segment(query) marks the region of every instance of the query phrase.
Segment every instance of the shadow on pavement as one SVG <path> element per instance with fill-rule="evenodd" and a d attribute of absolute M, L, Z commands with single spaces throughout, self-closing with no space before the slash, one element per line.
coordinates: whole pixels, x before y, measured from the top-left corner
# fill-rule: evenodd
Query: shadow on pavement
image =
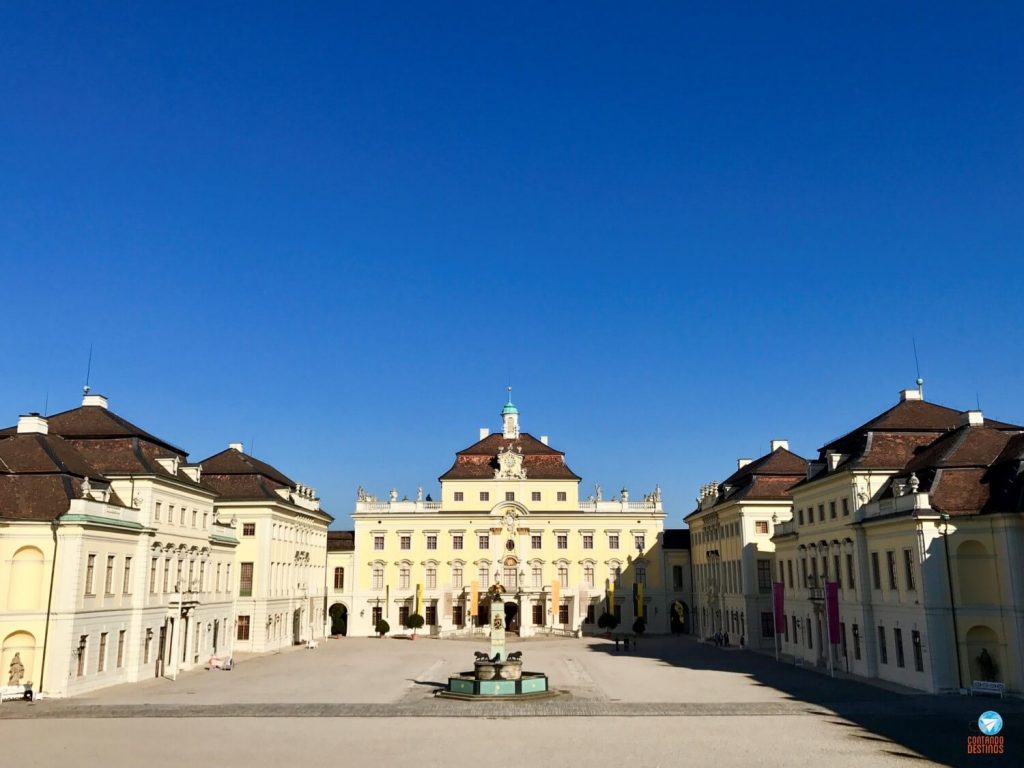
<path fill-rule="evenodd" d="M 895 746 L 884 753 L 911 759 L 924 759 L 948 766 L 997 766 L 1024 765 L 1024 702 L 1014 699 L 901 693 L 849 679 L 831 678 L 827 674 L 775 660 L 761 653 L 700 643 L 690 636 L 645 637 L 627 652 L 616 649 L 614 641 L 596 637 L 589 651 L 617 656 L 636 656 L 656 659 L 667 665 L 698 670 L 713 670 L 744 676 L 757 685 L 771 688 L 784 694 L 787 699 L 814 705 L 833 712 L 845 720 L 829 719 L 833 724 L 849 728 L 858 727 L 867 733 L 849 732 L 848 737 L 875 741 Z M 995 710 L 1003 716 L 1004 755 L 974 755 L 967 752 L 968 737 L 979 735 L 977 719 L 985 710 Z"/>

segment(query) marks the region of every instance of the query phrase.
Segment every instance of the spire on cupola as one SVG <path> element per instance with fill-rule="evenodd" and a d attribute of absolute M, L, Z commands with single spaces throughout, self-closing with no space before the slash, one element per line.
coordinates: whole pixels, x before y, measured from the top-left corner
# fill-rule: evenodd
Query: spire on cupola
<path fill-rule="evenodd" d="M 501 413 L 503 425 L 503 437 L 506 439 L 518 439 L 519 435 L 519 422 L 518 424 L 519 413 L 517 407 L 512 403 L 511 396 L 512 388 L 510 384 L 508 387 L 508 400 Z"/>

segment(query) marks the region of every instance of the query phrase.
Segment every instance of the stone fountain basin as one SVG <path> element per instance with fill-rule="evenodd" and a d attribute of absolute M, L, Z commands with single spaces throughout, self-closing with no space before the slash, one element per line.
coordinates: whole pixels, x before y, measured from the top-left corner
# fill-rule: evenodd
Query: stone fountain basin
<path fill-rule="evenodd" d="M 494 679 L 511 680 L 519 680 L 522 676 L 522 661 L 506 661 L 497 662 L 485 661 L 478 661 L 474 663 L 474 677 L 478 680 L 490 680 Z"/>

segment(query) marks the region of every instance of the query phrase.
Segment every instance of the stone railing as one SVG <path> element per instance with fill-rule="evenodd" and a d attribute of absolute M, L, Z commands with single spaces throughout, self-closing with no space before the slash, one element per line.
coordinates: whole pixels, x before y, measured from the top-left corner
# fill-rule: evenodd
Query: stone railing
<path fill-rule="evenodd" d="M 429 513 L 440 511 L 442 502 L 428 501 L 414 501 L 404 500 L 402 501 L 368 501 L 364 502 L 356 501 L 356 513 L 361 512 L 387 514 L 406 514 Z"/>
<path fill-rule="evenodd" d="M 663 512 L 661 501 L 644 501 L 596 500 L 579 501 L 578 510 L 582 512 L 611 514 L 629 512 Z"/>
<path fill-rule="evenodd" d="M 796 526 L 795 521 L 791 520 L 780 522 L 774 526 L 774 536 L 792 535 L 796 533 Z"/>
<path fill-rule="evenodd" d="M 923 512 L 931 510 L 928 493 L 923 492 L 918 493 L 909 493 L 896 497 L 885 498 L 861 506 L 855 515 L 855 521 L 880 517 L 894 514 L 910 512 Z"/>

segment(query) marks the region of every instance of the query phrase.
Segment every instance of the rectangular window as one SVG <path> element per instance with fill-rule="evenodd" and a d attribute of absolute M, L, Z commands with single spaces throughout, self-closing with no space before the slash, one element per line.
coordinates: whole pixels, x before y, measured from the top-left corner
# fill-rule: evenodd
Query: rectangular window
<path fill-rule="evenodd" d="M 672 569 L 673 589 L 677 591 L 681 590 L 683 586 L 683 568 L 679 565 L 673 565 Z"/>
<path fill-rule="evenodd" d="M 840 555 L 836 554 L 833 557 L 834 574 L 833 572 L 834 579 L 837 583 L 838 587 L 842 589 L 842 583 L 841 564 Z"/>
<path fill-rule="evenodd" d="M 87 649 L 88 635 L 82 635 L 79 640 L 77 662 L 77 670 L 76 677 L 82 677 L 85 673 L 85 665 L 87 654 Z"/>
<path fill-rule="evenodd" d="M 464 626 L 464 621 L 463 606 L 459 605 L 452 606 L 452 614 L 453 624 L 456 626 Z"/>
<path fill-rule="evenodd" d="M 534 604 L 532 607 L 532 624 L 535 626 L 543 626 L 544 622 L 544 609 L 542 604 Z"/>
<path fill-rule="evenodd" d="M 567 566 L 562 565 L 558 567 L 558 576 L 560 585 L 563 589 L 569 587 L 568 578 L 568 570 Z"/>
<path fill-rule="evenodd" d="M 237 618 L 237 640 L 244 641 L 248 641 L 250 638 L 250 615 L 239 615 Z"/>
<path fill-rule="evenodd" d="M 186 523 L 186 513 L 187 511 L 185 507 L 180 507 L 180 525 L 184 527 Z"/>
<path fill-rule="evenodd" d="M 564 625 L 569 623 L 569 606 L 566 604 L 560 604 L 558 614 L 558 619 L 559 623 Z"/>
<path fill-rule="evenodd" d="M 239 595 L 242 597 L 248 597 L 252 596 L 253 580 L 253 562 L 244 562 L 240 564 L 240 574 Z"/>
<path fill-rule="evenodd" d="M 436 589 L 436 567 L 428 567 L 425 572 L 426 589 Z"/>
<path fill-rule="evenodd" d="M 584 534 L 582 538 L 583 548 L 588 550 L 593 549 L 593 534 Z"/>
<path fill-rule="evenodd" d="M 634 547 L 639 550 L 643 551 L 645 548 L 645 537 L 642 533 L 634 536 Z"/>
<path fill-rule="evenodd" d="M 885 628 L 882 626 L 878 626 L 878 632 L 879 654 L 881 664 L 887 664 L 888 660 Z"/>
<path fill-rule="evenodd" d="M 131 569 L 132 557 L 126 556 L 124 559 L 123 571 L 122 594 L 127 595 L 131 594 Z"/>
<path fill-rule="evenodd" d="M 488 566 L 485 564 L 478 567 L 478 585 L 480 589 L 486 591 L 491 582 L 490 581 L 490 576 Z"/>
<path fill-rule="evenodd" d="M 218 562 L 216 566 L 216 592 L 221 592 L 221 563 Z"/>
<path fill-rule="evenodd" d="M 757 559 L 757 567 L 758 589 L 761 594 L 770 594 L 772 589 L 771 582 L 771 561 L 767 559 Z"/>
<path fill-rule="evenodd" d="M 542 549 L 542 534 L 531 534 L 531 549 Z"/>
<path fill-rule="evenodd" d="M 489 492 L 485 491 L 481 491 L 479 495 L 481 503 L 482 502 L 488 502 L 489 500 Z"/>
<path fill-rule="evenodd" d="M 374 629 L 375 629 L 378 624 L 381 620 L 383 616 L 383 610 L 381 606 L 373 606 L 371 613 L 371 619 Z"/>
<path fill-rule="evenodd" d="M 773 614 L 770 612 L 761 612 L 760 616 L 761 618 L 761 636 L 764 638 L 770 638 L 774 636 L 774 625 Z"/>
<path fill-rule="evenodd" d="M 563 502 L 567 501 L 567 492 L 563 491 L 557 491 L 557 501 Z"/>
<path fill-rule="evenodd" d="M 829 513 L 830 519 L 834 519 L 837 517 L 836 504 L 835 500 L 831 500 L 829 503 Z"/>
<path fill-rule="evenodd" d="M 375 566 L 372 572 L 372 589 L 378 591 L 384 589 L 384 571 L 382 566 Z"/>
<path fill-rule="evenodd" d="M 907 587 L 907 590 L 912 591 L 916 590 L 916 585 L 912 549 L 904 549 L 903 551 L 905 572 L 905 579 Z"/>
<path fill-rule="evenodd" d="M 112 595 L 113 593 L 112 587 L 113 581 L 113 577 L 115 556 L 109 555 L 107 558 L 107 562 L 105 576 L 105 586 L 104 591 L 106 595 Z"/>
<path fill-rule="evenodd" d="M 242 535 L 248 537 L 255 536 L 256 530 L 256 526 L 254 522 L 249 522 L 247 523 L 243 523 L 243 528 Z"/>
<path fill-rule="evenodd" d="M 818 521 L 823 522 L 825 518 L 825 509 L 824 504 L 818 504 Z"/>
<path fill-rule="evenodd" d="M 198 523 L 198 514 L 197 510 L 192 510 L 192 518 L 191 523 L 193 528 L 196 528 Z"/>
<path fill-rule="evenodd" d="M 429 550 L 437 550 L 437 535 L 431 534 L 426 536 L 426 548 Z"/>
<path fill-rule="evenodd" d="M 456 589 L 461 589 L 463 586 L 463 571 L 461 566 L 455 565 L 452 570 L 452 586 Z"/>
<path fill-rule="evenodd" d="M 912 630 L 912 644 L 913 650 L 915 671 L 920 672 L 924 672 L 923 657 L 920 632 L 916 630 Z"/>
<path fill-rule="evenodd" d="M 400 535 L 400 550 L 411 550 L 411 535 Z"/>
<path fill-rule="evenodd" d="M 799 509 L 798 512 L 798 522 L 800 526 L 804 525 L 804 513 L 803 509 Z"/>
<path fill-rule="evenodd" d="M 170 561 L 170 557 L 165 557 L 163 567 L 163 593 L 168 593 L 169 589 Z"/>
<path fill-rule="evenodd" d="M 174 524 L 174 519 L 175 509 L 174 505 L 168 505 L 168 523 L 172 525 Z"/>
<path fill-rule="evenodd" d="M 850 512 L 849 506 L 849 502 L 848 498 L 844 498 L 841 500 L 842 512 L 842 516 L 848 516 Z"/>
<path fill-rule="evenodd" d="M 586 615 L 584 619 L 584 624 L 593 625 L 596 621 L 596 606 L 592 603 L 587 605 Z"/>
<path fill-rule="evenodd" d="M 334 567 L 334 590 L 344 590 L 344 567 Z"/>
<path fill-rule="evenodd" d="M 804 625 L 805 629 L 806 640 L 807 648 L 813 649 L 813 636 L 810 616 L 806 616 Z"/>
<path fill-rule="evenodd" d="M 793 588 L 794 583 L 793 572 L 793 560 L 787 560 L 787 570 L 788 584 L 790 588 Z"/>
<path fill-rule="evenodd" d="M 208 528 L 208 513 L 204 511 L 203 516 L 203 528 L 204 530 Z"/>
<path fill-rule="evenodd" d="M 567 549 L 567 534 L 556 534 L 556 548 L 562 550 Z"/>
<path fill-rule="evenodd" d="M 533 502 L 537 502 L 541 501 L 541 492 L 537 491 L 533 491 L 531 494 L 531 499 Z"/>
<path fill-rule="evenodd" d="M 124 659 L 124 649 L 126 630 L 119 630 L 116 660 L 116 668 L 122 668 Z"/>
<path fill-rule="evenodd" d="M 424 622 L 426 626 L 436 626 L 437 622 L 437 611 L 435 605 L 427 605 L 425 607 Z"/>
<path fill-rule="evenodd" d="M 97 665 L 97 672 L 103 672 L 105 669 L 107 642 L 108 633 L 104 632 L 100 634 L 99 649 Z"/>
<path fill-rule="evenodd" d="M 853 554 L 846 554 L 847 576 L 847 586 L 851 589 L 855 589 L 854 566 Z"/>
<path fill-rule="evenodd" d="M 410 614 L 410 609 L 408 605 L 404 605 L 399 607 L 399 625 L 402 627 L 406 627 L 407 625 L 408 618 Z"/>
<path fill-rule="evenodd" d="M 157 522 L 161 521 L 162 507 L 161 502 L 155 502 L 154 509 L 154 518 Z"/>
<path fill-rule="evenodd" d="M 635 566 L 635 583 L 640 584 L 646 587 L 647 586 L 646 575 L 646 566 L 642 563 L 637 562 Z"/>
<path fill-rule="evenodd" d="M 478 536 L 478 548 L 484 550 L 489 549 L 489 534 L 482 534 Z"/>
<path fill-rule="evenodd" d="M 464 492 L 460 491 L 456 491 L 454 494 L 454 501 L 458 502 L 462 502 L 464 499 Z"/>
<path fill-rule="evenodd" d="M 505 501 L 510 502 L 515 500 L 515 493 L 511 491 L 507 491 L 506 493 L 505 491 Z"/>
<path fill-rule="evenodd" d="M 896 663 L 899 668 L 903 668 L 905 665 L 905 660 L 902 639 L 902 628 L 895 628 L 893 633 L 894 637 L 894 644 L 896 655 Z"/>
<path fill-rule="evenodd" d="M 877 552 L 871 552 L 871 563 L 873 587 L 876 591 L 881 589 L 881 577 L 880 572 L 879 557 Z"/>
<path fill-rule="evenodd" d="M 452 540 L 453 550 L 463 550 L 463 535 L 458 534 L 453 536 Z"/>
<path fill-rule="evenodd" d="M 532 566 L 532 573 L 533 587 L 542 587 L 543 574 L 541 566 Z"/>
<path fill-rule="evenodd" d="M 755 534 L 768 534 L 768 521 L 755 521 Z"/>
<path fill-rule="evenodd" d="M 399 582 L 399 590 L 409 590 L 411 581 L 410 575 L 410 571 L 408 567 L 403 567 L 400 569 Z"/>
<path fill-rule="evenodd" d="M 584 566 L 584 580 L 585 586 L 592 588 L 595 586 L 595 574 L 593 565 L 588 564 Z"/>
<path fill-rule="evenodd" d="M 374 550 L 380 551 L 384 550 L 384 535 L 375 535 L 373 538 L 373 546 Z"/>
<path fill-rule="evenodd" d="M 151 560 L 151 564 L 149 576 L 149 588 L 150 594 L 155 594 L 157 590 L 157 576 L 158 558 L 152 556 Z"/>
<path fill-rule="evenodd" d="M 518 578 L 516 566 L 505 566 L 502 571 L 502 585 L 507 591 L 512 592 L 518 588 Z"/>
<path fill-rule="evenodd" d="M 609 548 L 616 551 L 619 547 L 619 534 L 609 534 Z"/>
<path fill-rule="evenodd" d="M 896 591 L 898 587 L 897 584 L 897 572 L 895 552 L 890 550 L 886 552 L 888 579 L 890 590 Z"/>

